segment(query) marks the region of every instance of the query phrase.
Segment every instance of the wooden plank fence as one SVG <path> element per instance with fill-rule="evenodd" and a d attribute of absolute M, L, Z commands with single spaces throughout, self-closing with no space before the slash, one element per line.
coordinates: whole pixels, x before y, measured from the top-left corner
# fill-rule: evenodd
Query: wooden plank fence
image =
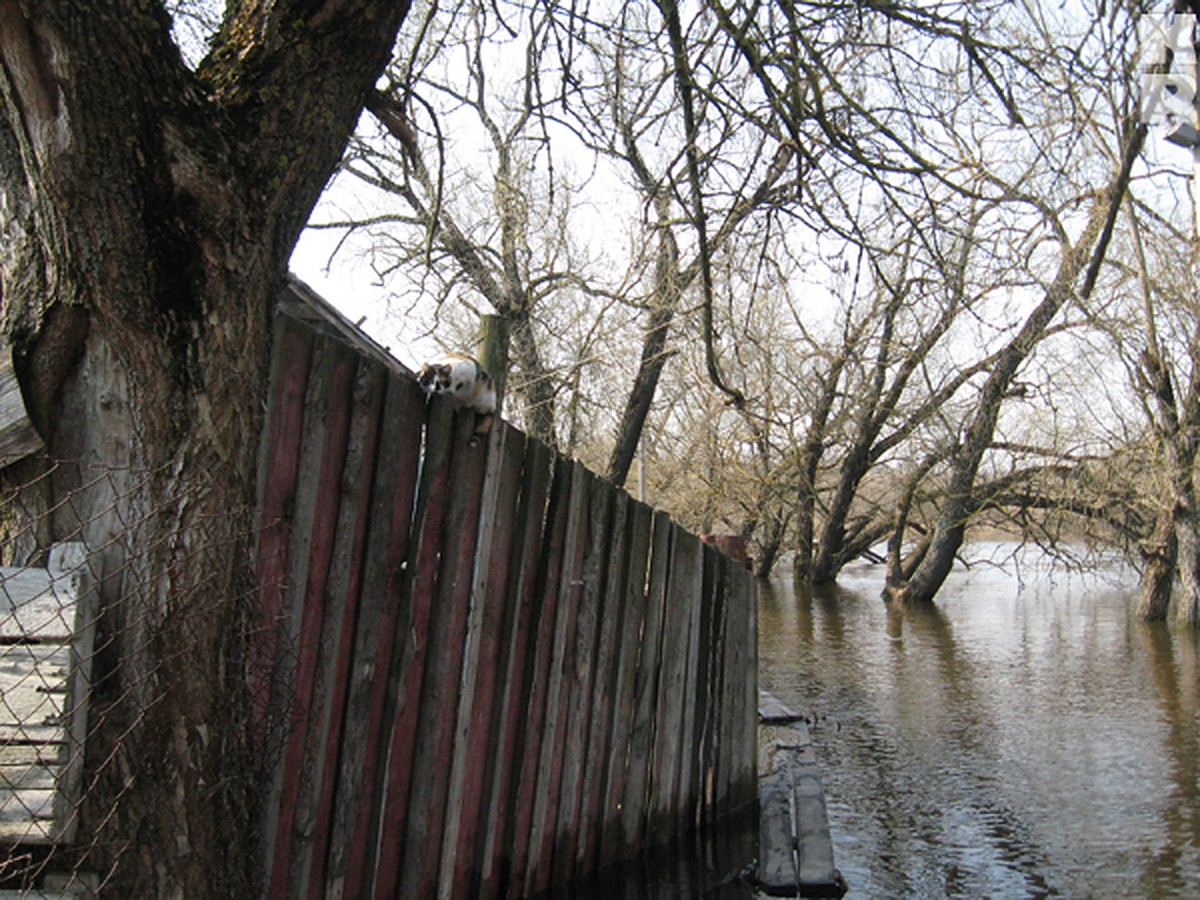
<path fill-rule="evenodd" d="M 277 758 L 264 834 L 267 893 L 272 897 L 526 896 L 589 873 L 685 834 L 713 835 L 729 814 L 756 802 L 756 657 L 754 581 L 742 567 L 583 468 L 498 420 L 489 439 L 470 445 L 474 417 L 438 399 L 428 405 L 411 375 L 370 347 L 351 347 L 344 323 L 314 320 L 311 299 L 302 315 L 280 314 L 260 480 L 259 635 L 253 673 L 265 746 Z"/>

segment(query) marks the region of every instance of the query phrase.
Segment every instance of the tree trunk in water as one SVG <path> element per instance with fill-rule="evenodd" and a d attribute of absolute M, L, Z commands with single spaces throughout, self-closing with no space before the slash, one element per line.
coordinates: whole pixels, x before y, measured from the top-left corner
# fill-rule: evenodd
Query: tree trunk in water
<path fill-rule="evenodd" d="M 254 598 L 253 569 L 255 474 L 274 300 L 283 285 L 289 253 L 361 110 L 362 98 L 386 63 L 405 5 L 375 0 L 334 0 L 315 11 L 300 3 L 237 3 L 198 73 L 184 69 L 161 6 L 130 0 L 47 0 L 34 4 L 0 0 L 0 88 L 5 116 L 0 143 L 0 183 L 10 201 L 0 208 L 4 322 L 32 418 L 47 445 L 46 458 L 16 467 L 7 477 L 52 516 L 34 524 L 40 542 L 81 538 L 89 548 L 103 606 L 90 715 L 80 846 L 82 864 L 103 875 L 106 889 L 123 896 L 254 896 L 258 889 L 254 842 L 262 747 L 252 744 L 245 668 Z M 39 465 L 50 475 L 31 485 L 28 480 Z"/>
<path fill-rule="evenodd" d="M 1200 626 L 1200 533 L 1197 528 L 1197 520 L 1193 497 L 1189 496 L 1187 506 L 1177 518 L 1175 531 L 1178 546 L 1179 592 L 1177 600 L 1176 621 L 1180 627 L 1193 628 Z"/>
<path fill-rule="evenodd" d="M 1147 547 L 1143 552 L 1145 563 L 1136 616 L 1146 621 L 1164 621 L 1167 616 L 1176 574 L 1177 548 L 1174 507 L 1172 506 L 1161 513 Z"/>
<path fill-rule="evenodd" d="M 906 583 L 889 588 L 896 599 L 912 602 L 931 602 L 950 572 L 964 538 L 967 522 L 974 509 L 973 490 L 979 467 L 993 437 L 1000 410 L 1018 368 L 1025 361 L 1065 303 L 1076 297 L 1076 283 L 1084 277 L 1077 296 L 1085 300 L 1091 293 L 1103 261 L 1135 160 L 1139 155 L 1147 133 L 1146 125 L 1136 124 L 1127 129 L 1119 170 L 1091 207 L 1086 225 L 1075 246 L 1064 246 L 1058 271 L 1040 303 L 1026 318 L 1018 332 L 996 357 L 996 362 L 982 388 L 979 403 L 958 451 L 953 455 L 945 501 L 937 519 L 928 552 Z"/>

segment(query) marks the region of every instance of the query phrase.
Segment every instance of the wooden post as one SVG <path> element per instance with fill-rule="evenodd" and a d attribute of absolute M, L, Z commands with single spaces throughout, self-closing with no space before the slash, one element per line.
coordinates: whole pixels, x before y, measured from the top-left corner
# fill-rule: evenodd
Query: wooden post
<path fill-rule="evenodd" d="M 500 314 L 484 315 L 481 320 L 481 336 L 476 353 L 478 361 L 485 371 L 493 378 L 497 397 L 497 416 L 501 411 L 505 392 L 508 363 L 508 354 L 509 332 L 507 319 Z"/>

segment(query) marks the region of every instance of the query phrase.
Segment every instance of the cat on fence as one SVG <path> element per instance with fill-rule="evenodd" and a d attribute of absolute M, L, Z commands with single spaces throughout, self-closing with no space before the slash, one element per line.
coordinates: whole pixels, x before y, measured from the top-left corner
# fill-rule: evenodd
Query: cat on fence
<path fill-rule="evenodd" d="M 459 405 L 474 410 L 478 416 L 472 444 L 489 431 L 496 411 L 496 393 L 494 380 L 472 356 L 459 353 L 447 353 L 428 361 L 423 365 L 418 377 L 420 387 L 429 394 L 448 393 Z"/>

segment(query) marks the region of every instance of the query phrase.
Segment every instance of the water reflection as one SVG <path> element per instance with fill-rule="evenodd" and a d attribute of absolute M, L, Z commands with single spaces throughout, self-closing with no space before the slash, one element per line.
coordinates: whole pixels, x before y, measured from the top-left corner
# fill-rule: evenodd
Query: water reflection
<path fill-rule="evenodd" d="M 1131 619 L 1130 576 L 1114 566 L 1095 577 L 1065 576 L 1026 556 L 993 568 L 956 572 L 934 608 L 890 610 L 879 599 L 881 571 L 867 566 L 846 573 L 838 588 L 798 597 L 779 584 L 762 591 L 760 602 L 760 682 L 787 703 L 814 717 L 838 865 L 856 896 L 1200 896 L 1200 701 L 1197 636 Z M 763 748 L 787 735 L 767 728 Z"/>

